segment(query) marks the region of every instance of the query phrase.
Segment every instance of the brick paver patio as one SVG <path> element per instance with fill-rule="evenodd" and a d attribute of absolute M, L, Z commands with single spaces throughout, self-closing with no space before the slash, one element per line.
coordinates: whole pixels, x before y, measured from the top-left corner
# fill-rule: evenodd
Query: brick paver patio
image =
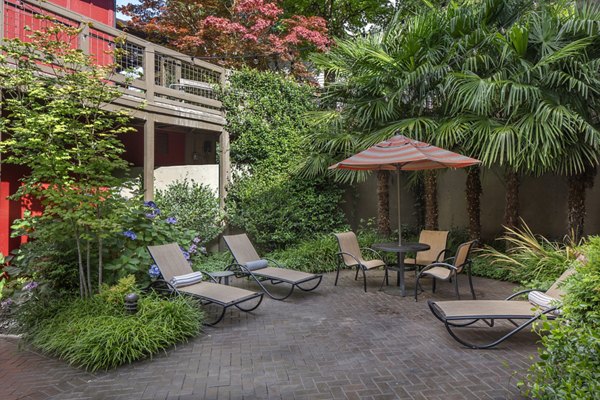
<path fill-rule="evenodd" d="M 283 302 L 266 299 L 259 309 L 248 315 L 229 310 L 226 319 L 215 328 L 206 328 L 204 334 L 163 354 L 107 372 L 89 373 L 26 349 L 13 339 L 0 338 L 0 399 L 342 399 L 519 399 L 516 383 L 535 353 L 537 337 L 525 331 L 492 351 L 466 350 L 450 338 L 442 324 L 431 315 L 426 303 L 432 293 L 423 294 L 417 304 L 411 297 L 401 298 L 391 286 L 383 292 L 377 290 L 381 281 L 381 272 L 368 274 L 369 292 L 364 294 L 361 282 L 355 282 L 353 273 L 345 272 L 337 288 L 333 286 L 334 274 L 327 274 L 320 288 L 310 293 L 299 292 Z M 475 279 L 475 287 L 479 298 L 503 298 L 512 293 L 514 285 L 485 279 Z M 452 299 L 452 285 L 442 282 L 434 297 Z M 412 289 L 413 275 L 408 272 L 408 289 Z M 235 285 L 251 285 L 238 280 Z M 481 335 L 477 330 L 471 330 L 471 335 Z M 469 293 L 465 286 L 461 293 Z"/>

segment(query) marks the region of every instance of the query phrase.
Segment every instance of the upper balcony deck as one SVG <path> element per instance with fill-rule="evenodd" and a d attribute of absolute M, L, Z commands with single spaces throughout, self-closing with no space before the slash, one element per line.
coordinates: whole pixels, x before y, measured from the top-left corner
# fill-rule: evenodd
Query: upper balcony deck
<path fill-rule="evenodd" d="M 117 64 L 117 72 L 111 78 L 124 94 L 116 102 L 117 106 L 136 110 L 133 116 L 152 113 L 157 121 L 181 125 L 219 131 L 225 122 L 221 108 L 221 102 L 216 99 L 215 87 L 221 85 L 225 78 L 225 69 L 149 42 L 56 5 L 47 2 L 35 0 L 0 0 L 3 18 L 0 19 L 0 38 L 17 38 L 27 40 L 27 27 L 36 30 L 51 22 L 46 19 L 37 19 L 37 15 L 50 16 L 60 23 L 70 26 L 81 28 L 81 33 L 73 45 L 94 56 L 100 65 Z M 115 60 L 111 50 L 118 48 L 122 49 L 121 55 Z"/>

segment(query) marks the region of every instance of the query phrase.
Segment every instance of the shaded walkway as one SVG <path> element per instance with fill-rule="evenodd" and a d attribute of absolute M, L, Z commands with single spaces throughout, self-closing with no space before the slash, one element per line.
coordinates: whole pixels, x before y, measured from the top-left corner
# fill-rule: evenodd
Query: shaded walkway
<path fill-rule="evenodd" d="M 228 312 L 226 320 L 215 328 L 206 328 L 205 334 L 153 358 L 105 372 L 91 374 L 71 367 L 64 363 L 26 350 L 19 350 L 16 340 L 0 339 L 0 399 L 334 399 L 518 399 L 516 384 L 520 375 L 530 364 L 529 357 L 536 353 L 536 335 L 524 332 L 494 350 L 478 351 L 465 349 L 451 339 L 440 322 L 431 315 L 425 302 L 432 294 L 421 295 L 419 302 L 395 295 L 393 286 L 378 292 L 381 274 L 368 275 L 369 293 L 362 292 L 362 283 L 353 281 L 354 273 L 346 272 L 337 287 L 333 287 L 334 274 L 327 274 L 320 288 L 311 293 L 296 293 L 284 303 L 267 299 L 259 309 L 250 315 Z M 480 298 L 503 298 L 512 292 L 514 285 L 483 279 L 475 279 L 475 288 Z M 452 298 L 452 285 L 441 283 L 436 298 Z M 414 280 L 409 272 L 408 286 L 410 290 Z M 234 283 L 245 287 L 244 280 Z"/>

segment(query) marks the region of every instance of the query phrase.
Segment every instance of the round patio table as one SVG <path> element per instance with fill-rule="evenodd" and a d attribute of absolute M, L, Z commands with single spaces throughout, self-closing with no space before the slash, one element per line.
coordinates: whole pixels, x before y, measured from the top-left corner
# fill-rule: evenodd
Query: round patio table
<path fill-rule="evenodd" d="M 400 288 L 400 292 L 402 297 L 406 296 L 405 289 L 405 284 L 404 273 L 405 269 L 404 260 L 406 252 L 417 252 L 429 250 L 430 246 L 424 243 L 409 242 L 400 244 L 393 242 L 391 243 L 376 243 L 371 246 L 373 249 L 381 251 L 397 253 L 397 266 L 393 267 L 386 266 L 386 270 L 393 270 L 397 271 L 397 284 Z"/>

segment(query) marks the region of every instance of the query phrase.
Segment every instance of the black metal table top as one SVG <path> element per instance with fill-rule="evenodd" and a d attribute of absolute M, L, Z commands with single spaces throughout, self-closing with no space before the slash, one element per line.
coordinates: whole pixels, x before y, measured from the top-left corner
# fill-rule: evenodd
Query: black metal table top
<path fill-rule="evenodd" d="M 424 243 L 410 242 L 406 242 L 401 244 L 401 245 L 396 242 L 391 242 L 389 243 L 376 243 L 371 246 L 373 249 L 389 252 L 403 253 L 410 252 L 416 252 L 428 250 L 430 249 L 430 246 Z"/>

